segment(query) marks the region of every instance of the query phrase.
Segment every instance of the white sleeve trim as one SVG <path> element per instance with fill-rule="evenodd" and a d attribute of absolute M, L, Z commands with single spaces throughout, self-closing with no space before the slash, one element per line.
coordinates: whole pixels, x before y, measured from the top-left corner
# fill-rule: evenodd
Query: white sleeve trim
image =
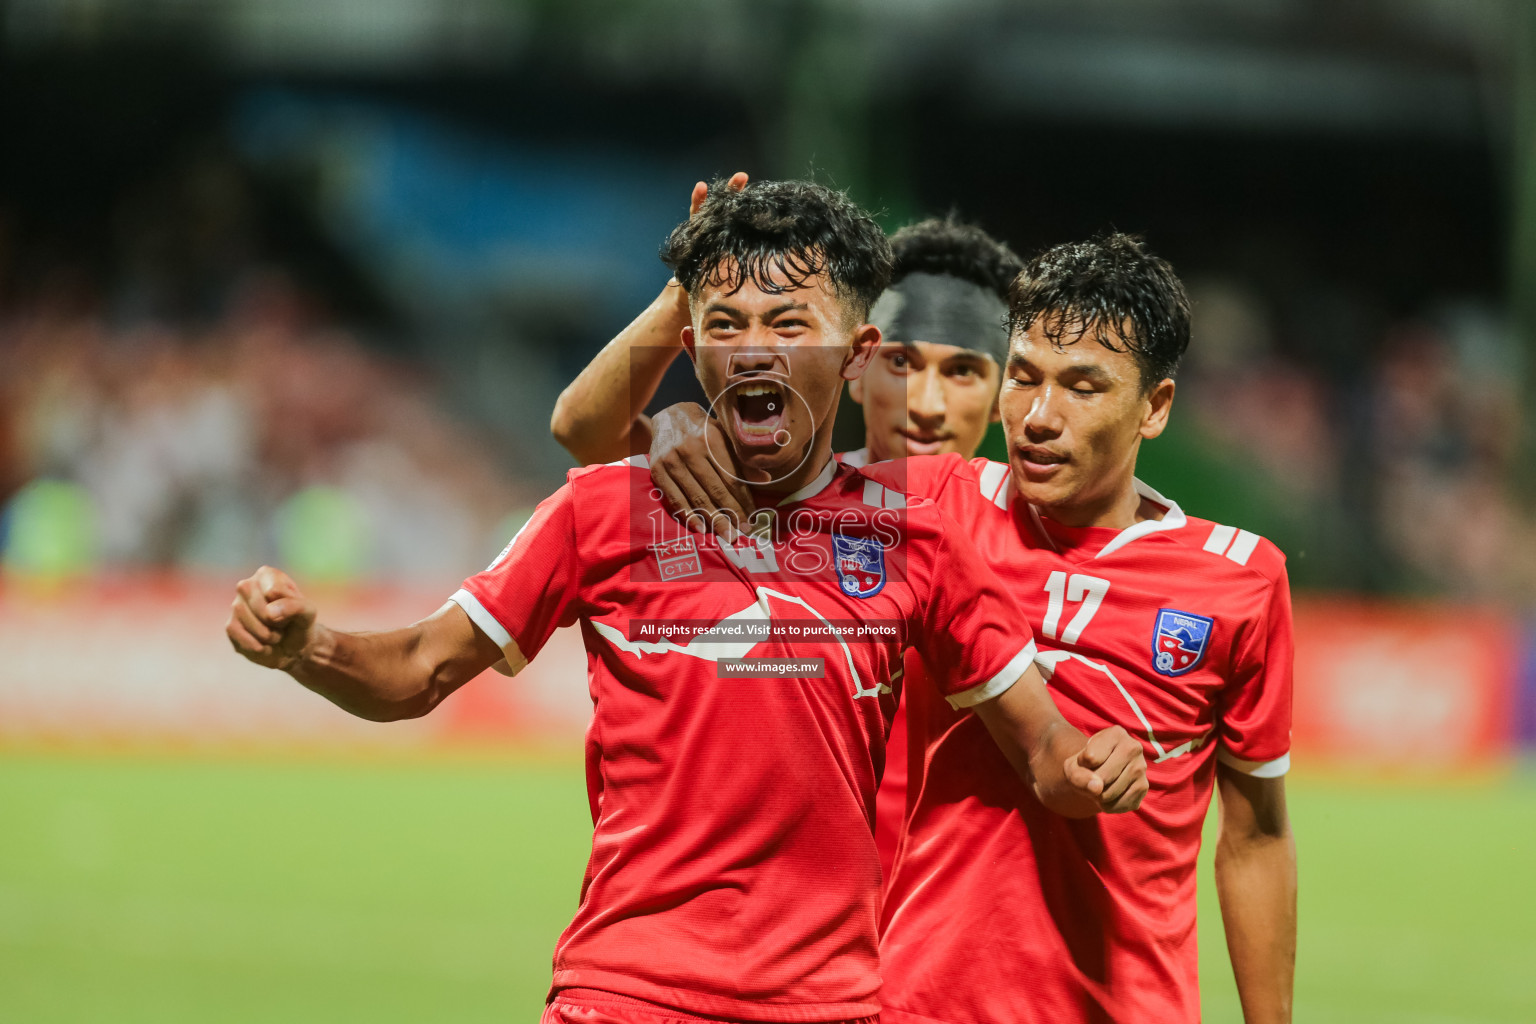
<path fill-rule="evenodd" d="M 1032 640 L 1015 655 L 1002 670 L 983 683 L 947 697 L 948 702 L 957 710 L 971 707 L 998 697 L 1011 688 L 1033 663 L 1036 653 L 1036 644 Z"/>
<path fill-rule="evenodd" d="M 514 675 L 526 666 L 527 662 L 516 641 L 499 621 L 489 613 L 474 595 L 465 589 L 460 589 L 450 597 L 450 601 L 458 605 L 478 628 L 504 652 L 505 660 L 495 666 L 496 670 L 506 675 Z"/>
<path fill-rule="evenodd" d="M 1257 778 L 1279 778 L 1288 773 L 1291 763 L 1289 752 L 1273 760 L 1262 762 L 1240 759 L 1233 754 L 1223 745 L 1218 747 L 1217 757 L 1220 761 L 1244 773 Z"/>

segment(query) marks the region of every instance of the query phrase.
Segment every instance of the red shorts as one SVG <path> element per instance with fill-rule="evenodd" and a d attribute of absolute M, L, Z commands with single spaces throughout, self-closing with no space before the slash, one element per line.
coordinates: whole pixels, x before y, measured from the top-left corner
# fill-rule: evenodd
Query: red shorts
<path fill-rule="evenodd" d="M 684 1011 L 627 996 L 591 989 L 561 989 L 544 1009 L 540 1024 L 750 1024 L 725 1018 L 697 1016 Z M 824 1024 L 880 1024 L 878 1015 L 850 1021 L 828 1022 Z"/>

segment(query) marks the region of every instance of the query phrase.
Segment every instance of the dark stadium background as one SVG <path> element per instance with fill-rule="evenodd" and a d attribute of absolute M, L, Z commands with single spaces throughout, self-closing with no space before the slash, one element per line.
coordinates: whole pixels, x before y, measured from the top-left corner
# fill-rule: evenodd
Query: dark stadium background
<path fill-rule="evenodd" d="M 1297 1019 L 1472 1024 L 1536 1019 L 1529 850 L 1536 839 L 1536 794 L 1521 754 L 1536 742 L 1536 139 L 1536 17 L 1518 1 L 1114 0 L 523 2 L 508 0 L 0 0 L 0 994 L 0 1018 L 19 1021 L 503 1019 L 539 1006 L 553 939 L 573 908 L 588 835 L 578 749 L 585 708 L 580 646 L 567 635 L 519 681 L 480 679 L 422 723 L 370 727 L 233 658 L 219 633 L 231 583 L 265 560 L 291 568 L 343 625 L 391 624 L 424 615 L 493 554 L 570 464 L 546 429 L 557 392 L 666 280 L 654 251 L 701 176 L 815 176 L 848 189 L 890 227 L 952 209 L 1028 251 L 1110 227 L 1140 232 L 1182 272 L 1197 306 L 1173 430 L 1144 451 L 1141 475 L 1194 513 L 1262 532 L 1287 550 L 1298 605 L 1297 767 L 1291 789 L 1303 873 Z M 1201 926 L 1208 1020 L 1240 1019 L 1209 887 Z M 664 387 L 664 402 L 695 393 L 681 365 Z M 858 444 L 856 409 L 838 435 Z"/>

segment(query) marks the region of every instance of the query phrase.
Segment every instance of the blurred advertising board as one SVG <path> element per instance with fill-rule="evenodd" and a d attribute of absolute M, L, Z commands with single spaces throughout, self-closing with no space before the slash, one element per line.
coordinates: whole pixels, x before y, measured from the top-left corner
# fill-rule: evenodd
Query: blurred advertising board
<path fill-rule="evenodd" d="M 0 589 L 0 740 L 61 743 L 166 742 L 198 745 L 307 744 L 396 747 L 469 742 L 491 743 L 568 737 L 578 742 L 590 714 L 585 655 L 577 628 L 557 631 L 538 659 L 514 680 L 488 670 L 420 720 L 383 724 L 356 719 L 283 675 L 248 663 L 234 653 L 223 631 L 234 583 L 158 577 L 95 581 L 52 590 L 9 584 Z M 382 587 L 313 592 L 325 622 L 343 629 L 387 628 L 420 620 L 442 606 L 448 593 L 424 588 Z"/>
<path fill-rule="evenodd" d="M 1521 633 L 1514 618 L 1486 608 L 1442 604 L 1398 605 L 1312 599 L 1295 604 L 1296 638 L 1294 748 L 1298 764 L 1428 771 L 1493 767 L 1513 754 L 1515 735 L 1514 713 L 1521 652 Z"/>
<path fill-rule="evenodd" d="M 1523 633 L 1523 653 L 1517 685 L 1515 739 L 1517 744 L 1526 751 L 1536 751 L 1536 619 L 1525 621 Z"/>
<path fill-rule="evenodd" d="M 535 661 L 514 679 L 487 671 L 423 719 L 382 725 L 355 719 L 281 674 L 250 665 L 232 652 L 222 628 L 234 590 L 229 582 L 159 577 L 97 581 L 48 592 L 11 584 L 0 587 L 0 742 L 110 743 L 120 741 L 208 745 L 279 744 L 396 747 L 473 744 L 491 746 L 551 741 L 575 747 L 592 713 L 579 628 L 560 629 Z M 1311 598 L 1296 602 L 1295 752 L 1297 765 L 1436 770 L 1484 767 L 1507 759 L 1517 738 L 1536 743 L 1535 664 L 1523 674 L 1522 658 L 1531 658 L 1515 619 L 1480 609 L 1450 606 L 1391 605 Z M 343 629 L 380 628 L 417 621 L 442 606 L 448 591 L 395 586 L 314 593 L 326 622 Z"/>

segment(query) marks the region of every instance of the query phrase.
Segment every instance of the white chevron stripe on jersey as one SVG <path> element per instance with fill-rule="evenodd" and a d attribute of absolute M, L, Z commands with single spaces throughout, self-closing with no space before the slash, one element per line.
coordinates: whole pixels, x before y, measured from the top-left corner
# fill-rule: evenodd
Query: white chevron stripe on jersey
<path fill-rule="evenodd" d="M 756 601 L 745 608 L 727 615 L 708 630 L 680 645 L 666 638 L 655 641 L 629 640 L 619 628 L 596 619 L 589 620 L 594 630 L 617 649 L 642 658 L 647 654 L 678 653 L 717 664 L 722 658 L 744 658 L 763 640 L 750 638 L 718 640 L 714 631 L 747 623 L 768 623 L 773 621 L 769 597 L 801 607 L 813 614 L 826 628 L 829 635 L 837 641 L 855 686 L 853 697 L 876 697 L 893 691 L 885 682 L 865 687 L 843 633 L 853 630 L 834 627 L 820 611 L 800 597 L 760 586 L 755 588 Z"/>
<path fill-rule="evenodd" d="M 1076 653 L 1045 648 L 1039 648 L 1035 656 L 1035 662 L 1048 686 L 1061 664 L 1070 659 L 1084 664 L 1106 676 L 1120 693 L 1144 730 L 1149 743 L 1156 754 L 1155 764 L 1188 754 L 1202 746 L 1214 730 L 1168 749 L 1163 747 L 1139 705 L 1112 670 L 1106 664 L 1088 658 Z"/>
<path fill-rule="evenodd" d="M 861 499 L 865 505 L 875 508 L 901 509 L 907 506 L 906 494 L 883 486 L 873 480 L 867 479 L 864 484 Z"/>
<path fill-rule="evenodd" d="M 1216 524 L 1203 548 L 1207 552 L 1221 555 L 1225 554 L 1236 533 L 1236 528 L 1226 525 Z"/>
<path fill-rule="evenodd" d="M 1203 548 L 1207 552 L 1223 555 L 1239 565 L 1246 565 L 1257 546 L 1260 536 L 1251 532 L 1224 525 L 1216 524 Z"/>
<path fill-rule="evenodd" d="M 1258 535 L 1244 530 L 1239 530 L 1236 538 L 1226 552 L 1226 557 L 1240 565 L 1246 565 L 1250 557 L 1254 551 L 1260 538 Z"/>
<path fill-rule="evenodd" d="M 1008 493 L 1004 488 L 1008 480 L 1010 471 L 1007 465 L 989 462 L 979 473 L 979 488 L 981 495 L 1001 507 L 1006 509 Z"/>

